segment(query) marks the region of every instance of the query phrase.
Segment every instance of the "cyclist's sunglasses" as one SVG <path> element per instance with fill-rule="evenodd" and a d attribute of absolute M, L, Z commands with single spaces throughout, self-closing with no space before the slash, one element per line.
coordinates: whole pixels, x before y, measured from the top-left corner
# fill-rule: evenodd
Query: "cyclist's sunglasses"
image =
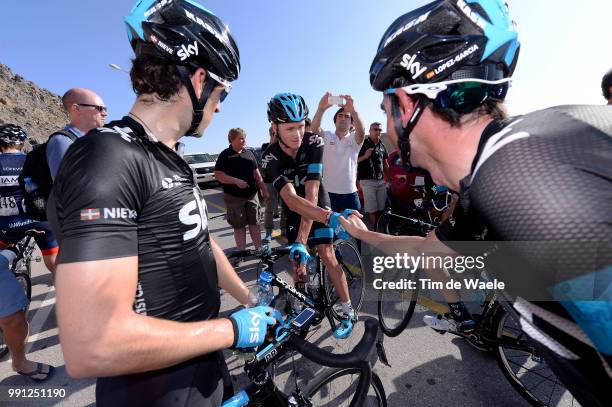
<path fill-rule="evenodd" d="M 469 78 L 429 84 L 415 84 L 400 88 L 391 88 L 386 90 L 383 94 L 395 94 L 397 89 L 403 89 L 408 95 L 422 94 L 429 98 L 436 107 L 441 108 L 450 108 L 460 113 L 467 113 L 472 111 L 483 103 L 486 99 L 491 98 L 504 100 L 512 78 L 507 78 L 495 81 L 491 81 Z"/>
<path fill-rule="evenodd" d="M 220 85 L 224 88 L 220 96 L 220 102 L 223 102 L 231 90 L 232 89 L 232 85 L 227 81 L 223 79 L 215 74 L 209 71 L 207 72 L 208 76 L 215 82 L 209 82 L 215 85 L 211 91 L 211 94 L 213 89 Z"/>

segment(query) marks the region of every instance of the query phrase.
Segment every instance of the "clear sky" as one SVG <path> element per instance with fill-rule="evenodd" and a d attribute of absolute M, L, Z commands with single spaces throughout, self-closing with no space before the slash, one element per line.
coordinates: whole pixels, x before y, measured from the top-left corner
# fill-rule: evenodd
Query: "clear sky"
<path fill-rule="evenodd" d="M 202 139 L 186 139 L 187 151 L 218 152 L 227 146 L 227 131 L 234 126 L 247 130 L 249 146 L 258 146 L 267 139 L 266 101 L 277 92 L 290 91 L 304 95 L 313 115 L 319 100 L 326 90 L 334 94 L 347 93 L 353 95 L 356 107 L 366 124 L 385 120 L 379 108 L 381 97 L 369 87 L 368 70 L 382 34 L 396 17 L 428 2 L 421 0 L 356 0 L 348 1 L 326 0 L 287 1 L 275 0 L 201 0 L 201 4 L 213 11 L 228 24 L 240 48 L 243 72 Z M 1 0 L 3 21 L 0 25 L 0 62 L 6 64 L 16 73 L 60 95 L 73 86 L 87 87 L 100 94 L 109 108 L 109 118 L 116 119 L 127 113 L 134 99 L 127 74 L 107 68 L 112 62 L 129 70 L 132 54 L 122 20 L 136 1 L 129 0 Z M 522 48 L 514 83 L 507 100 L 511 114 L 518 114 L 553 105 L 573 103 L 604 103 L 600 89 L 601 76 L 612 67 L 612 32 L 611 28 L 612 0 L 508 0 L 513 17 L 517 23 Z M 331 109 L 324 118 L 324 128 L 332 129 Z"/>

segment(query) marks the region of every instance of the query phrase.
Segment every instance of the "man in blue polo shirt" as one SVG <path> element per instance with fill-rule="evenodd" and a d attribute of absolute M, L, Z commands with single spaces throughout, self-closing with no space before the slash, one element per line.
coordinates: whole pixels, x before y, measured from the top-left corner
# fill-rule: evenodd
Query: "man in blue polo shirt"
<path fill-rule="evenodd" d="M 64 131 L 68 131 L 74 134 L 77 138 L 83 136 L 92 129 L 103 126 L 107 115 L 107 109 L 101 97 L 92 91 L 84 88 L 72 88 L 65 93 L 62 98 L 62 103 L 70 118 L 70 123 L 65 126 Z M 68 148 L 74 141 L 70 138 L 61 134 L 53 137 L 49 140 L 46 151 L 48 163 L 51 175 L 54 179 L 60 164 Z"/>

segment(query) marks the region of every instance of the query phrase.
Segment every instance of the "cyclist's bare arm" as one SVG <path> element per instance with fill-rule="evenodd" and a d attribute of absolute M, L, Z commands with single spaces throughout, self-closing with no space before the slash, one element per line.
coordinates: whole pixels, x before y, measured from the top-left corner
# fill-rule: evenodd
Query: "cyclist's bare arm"
<path fill-rule="evenodd" d="M 305 182 L 305 199 L 313 205 L 317 205 L 318 200 L 318 196 L 320 181 L 316 180 L 310 180 Z M 312 220 L 306 217 L 301 217 L 299 229 L 297 237 L 297 242 L 304 244 L 306 244 L 313 222 Z"/>
<path fill-rule="evenodd" d="M 58 323 L 62 347 L 68 372 L 73 377 L 78 378 L 122 375 L 165 368 L 207 353 L 230 347 L 234 338 L 232 323 L 227 319 L 220 319 L 188 323 L 165 320 L 138 314 L 132 309 L 137 288 L 138 262 L 137 256 L 122 258 L 59 264 L 56 278 Z"/>
<path fill-rule="evenodd" d="M 292 184 L 285 184 L 280 192 L 280 196 L 291 211 L 298 213 L 302 216 L 321 223 L 326 223 L 327 217 L 329 211 L 321 208 L 306 199 L 298 196 Z"/>
<path fill-rule="evenodd" d="M 248 302 L 248 296 L 249 290 L 243 281 L 237 274 L 222 250 L 215 241 L 211 237 L 210 241 L 217 268 L 218 282 L 219 286 L 225 290 L 241 304 L 246 306 Z"/>

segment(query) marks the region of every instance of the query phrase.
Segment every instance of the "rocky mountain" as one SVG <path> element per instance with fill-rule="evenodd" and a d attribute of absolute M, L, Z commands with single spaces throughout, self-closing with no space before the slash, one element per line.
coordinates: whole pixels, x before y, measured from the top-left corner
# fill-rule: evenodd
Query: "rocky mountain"
<path fill-rule="evenodd" d="M 45 141 L 53 131 L 63 128 L 69 119 L 61 104 L 61 97 L 12 72 L 8 66 L 0 64 L 0 124 L 7 123 L 12 123 L 23 127 L 31 138 L 35 138 L 39 142 Z"/>

